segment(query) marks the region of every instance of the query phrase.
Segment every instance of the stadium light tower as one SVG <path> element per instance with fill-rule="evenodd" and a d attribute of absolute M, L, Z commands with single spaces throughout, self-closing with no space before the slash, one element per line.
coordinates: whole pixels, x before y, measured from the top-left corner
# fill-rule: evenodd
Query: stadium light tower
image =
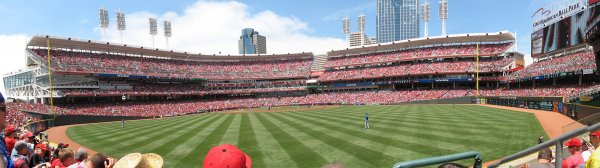
<path fill-rule="evenodd" d="M 361 15 L 358 16 L 358 30 L 362 33 L 360 34 L 361 38 L 361 42 L 360 46 L 363 46 L 364 44 L 364 39 L 365 23 L 365 16 L 361 11 Z"/>
<path fill-rule="evenodd" d="M 102 40 L 105 41 L 106 41 L 106 37 L 105 30 L 107 28 L 109 28 L 109 23 L 108 10 L 103 8 L 103 5 L 100 9 L 99 7 L 99 12 L 100 26 L 102 29 Z"/>
<path fill-rule="evenodd" d="M 448 17 L 448 2 L 444 0 L 445 1 L 441 1 L 437 4 L 439 4 L 439 19 L 443 20 L 442 21 L 442 36 L 445 36 L 446 34 L 446 20 Z"/>
<path fill-rule="evenodd" d="M 169 45 L 168 38 L 172 36 L 171 21 L 165 20 L 164 21 L 164 35 L 166 39 L 166 47 L 169 48 Z"/>
<path fill-rule="evenodd" d="M 126 29 L 126 26 L 125 15 L 122 11 L 121 13 L 119 8 L 119 11 L 116 11 L 117 27 L 118 25 L 117 29 L 119 30 L 120 34 L 120 42 L 123 43 L 122 35 L 122 31 Z"/>
<path fill-rule="evenodd" d="M 421 21 L 424 22 L 424 36 L 427 37 L 428 37 L 428 21 L 430 21 L 430 4 L 425 1 L 425 3 L 423 4 L 421 4 Z"/>
<path fill-rule="evenodd" d="M 153 48 L 154 46 L 154 36 L 157 35 L 157 19 L 153 18 L 154 17 L 150 17 L 149 20 L 149 27 L 152 43 Z"/>
<path fill-rule="evenodd" d="M 350 25 L 350 17 L 349 19 L 346 15 L 346 18 L 343 19 L 343 32 L 346 36 L 347 47 L 349 47 L 350 43 L 349 41 Z"/>

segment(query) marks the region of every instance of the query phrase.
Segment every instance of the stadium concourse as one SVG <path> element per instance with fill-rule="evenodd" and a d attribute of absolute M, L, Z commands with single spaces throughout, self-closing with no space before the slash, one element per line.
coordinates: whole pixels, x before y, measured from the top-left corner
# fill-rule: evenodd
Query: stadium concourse
<path fill-rule="evenodd" d="M 207 55 L 123 44 L 45 35 L 36 35 L 30 39 L 26 48 L 28 68 L 3 75 L 8 98 L 17 98 L 21 100 L 7 103 L 9 114 L 8 123 L 19 128 L 42 119 L 38 115 L 51 114 L 49 96 L 53 95 L 54 115 L 62 115 L 157 117 L 175 116 L 195 113 L 265 107 L 279 107 L 311 105 L 389 105 L 398 103 L 470 96 L 552 96 L 563 97 L 566 102 L 599 92 L 596 59 L 588 47 L 572 48 L 563 52 L 538 58 L 530 65 L 524 66 L 523 54 L 516 52 L 515 36 L 509 32 L 464 34 L 414 39 L 352 48 L 328 52 L 326 62 L 317 63 L 313 53 L 296 53 L 265 55 Z M 47 39 L 53 43 L 48 57 Z"/>

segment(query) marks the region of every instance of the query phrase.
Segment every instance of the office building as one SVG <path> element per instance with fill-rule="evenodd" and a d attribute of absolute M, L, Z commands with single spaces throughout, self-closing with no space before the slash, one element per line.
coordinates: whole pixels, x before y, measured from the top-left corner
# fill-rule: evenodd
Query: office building
<path fill-rule="evenodd" d="M 246 28 L 242 30 L 242 36 L 241 34 L 239 41 L 238 39 L 238 44 L 239 54 L 265 54 L 267 53 L 266 46 L 266 37 L 258 34 L 258 32 L 251 28 Z"/>
<path fill-rule="evenodd" d="M 377 0 L 376 33 L 377 43 L 383 43 L 408 39 L 417 38 L 420 36 L 420 15 L 419 10 L 420 6 L 420 0 Z"/>

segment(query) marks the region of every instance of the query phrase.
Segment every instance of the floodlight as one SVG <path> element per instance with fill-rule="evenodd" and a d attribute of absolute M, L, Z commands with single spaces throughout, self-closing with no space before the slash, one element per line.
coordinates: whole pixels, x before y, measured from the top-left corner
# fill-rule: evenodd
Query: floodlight
<path fill-rule="evenodd" d="M 99 7 L 99 12 L 100 26 L 102 29 L 102 40 L 105 41 L 106 39 L 105 29 L 109 27 L 109 21 L 108 14 L 108 10 L 103 8 L 103 5 L 100 9 Z"/>
<path fill-rule="evenodd" d="M 350 42 L 349 41 L 350 25 L 350 17 L 349 19 L 346 15 L 346 18 L 343 19 L 343 32 L 346 36 L 346 38 L 347 46 L 349 47 Z"/>
<path fill-rule="evenodd" d="M 430 4 L 425 1 L 425 4 L 422 4 L 421 7 L 421 21 L 424 22 L 425 37 L 428 37 L 428 21 L 430 21 Z"/>
<path fill-rule="evenodd" d="M 172 36 L 171 22 L 166 20 L 165 20 L 163 24 L 164 28 L 164 35 L 166 39 L 166 43 L 168 49 L 169 47 L 168 38 Z"/>
<path fill-rule="evenodd" d="M 126 29 L 126 26 L 125 15 L 122 11 L 121 13 L 119 8 L 119 11 L 116 11 L 117 27 L 118 31 L 119 29 L 120 37 L 120 42 L 123 43 L 122 35 L 122 31 Z"/>
<path fill-rule="evenodd" d="M 157 19 L 156 19 L 152 17 L 150 17 L 149 20 L 149 27 L 152 43 L 153 48 L 154 46 L 154 35 L 157 35 Z"/>
<path fill-rule="evenodd" d="M 361 15 L 359 15 L 357 20 L 358 24 L 358 29 L 361 33 L 360 34 L 361 42 L 360 46 L 363 46 L 364 44 L 364 39 L 365 23 L 365 15 L 361 13 Z"/>
<path fill-rule="evenodd" d="M 442 34 L 443 36 L 446 35 L 446 20 L 448 17 L 448 2 L 444 0 L 445 1 L 441 1 L 437 4 L 439 4 L 439 19 L 443 20 L 442 21 Z"/>

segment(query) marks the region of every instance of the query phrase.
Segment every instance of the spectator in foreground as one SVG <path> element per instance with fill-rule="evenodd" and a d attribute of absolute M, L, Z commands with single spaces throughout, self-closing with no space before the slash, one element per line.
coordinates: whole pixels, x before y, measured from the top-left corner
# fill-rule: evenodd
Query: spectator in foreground
<path fill-rule="evenodd" d="M 73 155 L 74 151 L 68 148 L 62 148 L 64 149 L 60 149 L 58 157 L 58 159 L 53 161 L 51 165 L 52 168 L 56 168 L 57 167 L 62 168 L 66 168 L 71 165 L 75 163 L 74 154 Z"/>
<path fill-rule="evenodd" d="M 0 147 L 0 152 L 2 155 L 2 157 L 0 157 L 0 168 L 14 168 L 14 163 L 13 165 L 12 161 L 9 156 L 8 148 L 5 141 L 5 137 L 1 136 L 0 137 L 0 142 L 1 140 Z M 7 111 L 6 106 L 4 98 L 0 92 L 0 130 L 5 130 Z"/>
<path fill-rule="evenodd" d="M 17 159 L 19 160 L 16 160 L 14 164 L 15 166 L 15 168 L 28 168 L 27 162 L 22 159 Z"/>
<path fill-rule="evenodd" d="M 29 162 L 29 165 L 33 167 L 47 162 L 44 158 L 45 155 L 48 150 L 45 146 L 44 144 L 38 144 L 35 148 L 35 152 L 33 153 Z"/>
<path fill-rule="evenodd" d="M 251 168 L 252 162 L 249 156 L 244 153 L 236 147 L 230 144 L 225 144 L 214 147 L 210 150 L 205 158 L 203 165 L 204 168 L 218 168 L 222 167 L 237 168 Z"/>
<path fill-rule="evenodd" d="M 584 160 L 584 162 L 587 162 L 588 159 L 591 155 L 593 151 L 591 147 L 590 148 L 589 140 L 588 142 L 587 138 L 583 138 L 582 145 L 582 150 L 581 154 Z"/>
<path fill-rule="evenodd" d="M 8 125 L 5 130 L 4 133 L 5 133 L 5 137 L 4 137 L 7 147 L 8 154 L 10 155 L 11 151 L 12 152 L 15 145 L 16 141 L 14 138 L 16 133 L 14 127 L 10 125 Z"/>
<path fill-rule="evenodd" d="M 86 149 L 84 148 L 80 148 L 76 151 L 75 156 L 75 160 L 76 164 L 83 162 L 83 160 L 87 159 L 88 158 L 88 154 Z"/>
<path fill-rule="evenodd" d="M 600 151 L 600 150 L 595 150 L 592 154 L 588 159 L 585 164 L 584 168 L 596 168 L 600 166 L 600 153 L 597 151 Z M 589 140 L 593 146 L 594 149 L 597 149 L 600 144 L 600 131 L 599 131 L 589 134 Z"/>
<path fill-rule="evenodd" d="M 569 141 L 565 143 L 565 147 L 566 145 L 568 148 L 569 153 L 573 154 L 565 160 L 567 161 L 562 163 L 564 168 L 566 164 L 566 166 L 568 168 L 578 168 L 580 164 L 581 165 L 586 163 L 585 162 L 581 153 L 580 152 L 581 143 L 579 139 L 575 137 L 576 138 L 573 138 Z"/>
<path fill-rule="evenodd" d="M 28 161 L 30 160 L 31 152 L 27 149 L 27 145 L 26 141 L 22 140 L 21 140 L 16 143 L 14 148 L 12 152 L 11 153 L 11 159 L 16 161 L 17 160 L 21 159 L 27 162 Z"/>
<path fill-rule="evenodd" d="M 441 165 L 437 168 L 468 168 L 468 167 L 458 164 L 454 163 L 445 163 Z"/>
<path fill-rule="evenodd" d="M 552 151 L 549 149 L 551 148 L 545 148 L 541 150 L 538 155 L 538 163 L 532 165 L 528 167 L 531 168 L 554 168 L 555 166 L 550 162 L 553 158 L 552 155 Z"/>
<path fill-rule="evenodd" d="M 69 168 L 73 167 L 74 168 L 112 168 L 114 165 L 114 160 L 111 159 L 107 156 L 101 153 L 97 153 L 88 159 L 83 160 L 82 162 L 71 165 Z"/>

